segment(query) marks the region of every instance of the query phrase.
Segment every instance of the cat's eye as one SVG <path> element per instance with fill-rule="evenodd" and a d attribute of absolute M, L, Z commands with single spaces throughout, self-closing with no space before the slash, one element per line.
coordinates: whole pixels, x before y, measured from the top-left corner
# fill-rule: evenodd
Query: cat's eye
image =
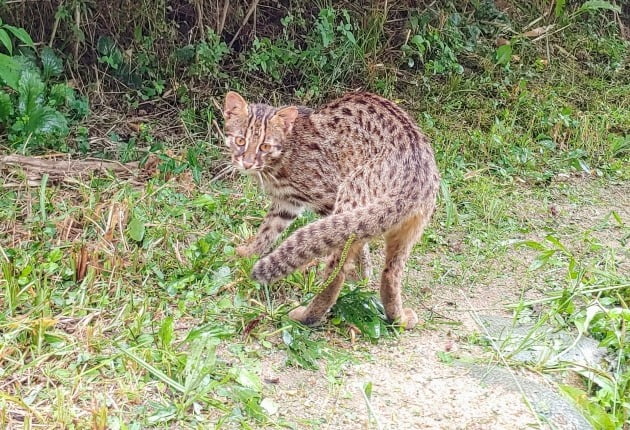
<path fill-rule="evenodd" d="M 265 143 L 260 146 L 260 150 L 264 152 L 269 152 L 271 149 L 271 145 L 266 143 Z"/>
<path fill-rule="evenodd" d="M 235 140 L 236 145 L 239 146 L 244 146 L 245 144 L 245 139 L 241 137 L 236 137 Z"/>

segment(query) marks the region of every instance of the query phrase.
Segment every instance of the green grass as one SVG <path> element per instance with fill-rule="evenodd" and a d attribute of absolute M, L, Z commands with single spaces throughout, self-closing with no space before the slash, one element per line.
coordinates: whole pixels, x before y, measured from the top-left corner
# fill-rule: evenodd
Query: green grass
<path fill-rule="evenodd" d="M 361 345 L 400 333 L 384 322 L 376 294 L 365 285 L 347 284 L 330 320 L 314 330 L 287 320 L 286 313 L 318 289 L 315 272 L 297 273 L 266 289 L 249 279 L 254 259 L 237 259 L 234 246 L 253 233 L 264 214 L 266 199 L 251 180 L 228 177 L 212 180 L 227 160 L 215 125 L 217 114 L 213 104 L 194 95 L 196 73 L 214 73 L 212 80 L 242 88 L 255 98 L 272 94 L 280 104 L 296 99 L 311 104 L 360 84 L 387 95 L 409 109 L 433 142 L 443 178 L 439 206 L 432 223 L 410 260 L 405 295 L 420 312 L 425 331 L 456 322 L 424 306 L 428 288 L 483 294 L 484 284 L 514 283 L 515 318 L 551 321 L 557 329 L 577 328 L 603 342 L 615 360 L 604 383 L 584 376 L 581 387 L 566 390 L 602 428 L 621 428 L 628 417 L 628 278 L 620 266 L 629 237 L 628 221 L 610 210 L 599 210 L 595 219 L 569 223 L 571 207 L 601 207 L 610 184 L 625 185 L 630 178 L 630 83 L 624 58 L 629 50 L 610 23 L 595 15 L 561 23 L 573 26 L 542 44 L 515 36 L 511 62 L 496 65 L 494 39 L 506 21 L 500 16 L 486 16 L 483 26 L 469 17 L 459 23 L 449 8 L 408 25 L 416 39 L 405 49 L 393 45 L 378 13 L 359 23 L 352 14 L 326 9 L 309 24 L 302 15 L 287 19 L 276 37 L 262 38 L 238 56 L 226 49 L 212 33 L 192 49 L 198 56 L 187 82 L 177 88 L 177 116 L 163 120 L 184 125 L 176 144 L 163 136 L 164 125 L 158 117 L 148 121 L 137 135 L 108 134 L 110 146 L 88 148 L 87 126 L 102 120 L 97 112 L 86 120 L 73 119 L 74 131 L 62 148 L 126 160 L 146 157 L 149 148 L 160 158 L 159 174 L 139 187 L 107 177 L 66 184 L 41 183 L 38 187 L 0 187 L 0 427 L 49 428 L 222 428 L 301 427 L 274 414 L 270 383 L 261 378 L 261 362 L 281 350 L 286 356 L 286 365 L 314 369 L 324 365 L 332 385 L 346 363 L 363 360 Z M 143 88 L 127 92 L 125 108 L 135 109 L 154 97 L 168 76 L 148 55 L 137 58 Z M 293 228 L 314 219 L 307 213 Z M 477 44 L 468 35 L 482 33 Z M 587 317 L 595 305 L 601 312 Z M 510 23 L 519 32 L 524 24 Z M 358 342 L 358 352 L 347 346 Z"/>

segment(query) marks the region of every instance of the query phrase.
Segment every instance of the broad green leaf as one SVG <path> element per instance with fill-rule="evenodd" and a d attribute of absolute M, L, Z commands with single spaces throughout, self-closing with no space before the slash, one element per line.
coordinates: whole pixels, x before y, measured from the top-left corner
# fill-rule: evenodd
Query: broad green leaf
<path fill-rule="evenodd" d="M 262 384 L 259 376 L 249 370 L 245 368 L 241 368 L 238 372 L 236 379 L 237 382 L 243 386 L 254 390 L 258 392 L 262 391 Z"/>
<path fill-rule="evenodd" d="M 580 159 L 577 160 L 580 167 L 584 172 L 590 174 L 591 170 L 586 161 L 580 158 Z"/>
<path fill-rule="evenodd" d="M 611 4 L 610 2 L 601 0 L 592 0 L 584 2 L 577 12 L 580 13 L 588 11 L 601 10 L 609 10 L 617 12 L 620 12 L 621 10 L 619 6 Z"/>
<path fill-rule="evenodd" d="M 271 398 L 265 398 L 261 401 L 260 405 L 263 410 L 269 415 L 275 415 L 278 411 L 278 407 L 275 403 Z"/>
<path fill-rule="evenodd" d="M 495 55 L 496 59 L 496 64 L 501 65 L 508 65 L 511 59 L 512 53 L 512 49 L 511 45 L 507 44 L 501 46 L 497 48 Z"/>
<path fill-rule="evenodd" d="M 12 42 L 8 34 L 4 29 L 0 28 L 0 41 L 11 55 L 13 47 Z"/>
<path fill-rule="evenodd" d="M 76 100 L 74 90 L 64 83 L 60 83 L 52 86 L 49 92 L 48 103 L 49 105 L 62 106 L 66 105 L 67 106 L 72 104 Z"/>
<path fill-rule="evenodd" d="M 42 50 L 40 55 L 41 57 L 43 73 L 45 79 L 58 76 L 63 72 L 63 63 L 61 59 L 56 55 L 52 49 L 48 47 L 44 47 Z"/>
<path fill-rule="evenodd" d="M 161 407 L 155 410 L 152 414 L 147 417 L 147 424 L 154 425 L 160 423 L 165 423 L 177 417 L 177 413 L 178 411 L 176 406 L 171 404 L 171 405 Z"/>
<path fill-rule="evenodd" d="M 293 337 L 288 329 L 282 331 L 282 337 L 283 341 L 287 346 L 291 346 L 293 342 Z"/>
<path fill-rule="evenodd" d="M 18 111 L 24 115 L 30 115 L 39 107 L 43 104 L 45 86 L 41 79 L 37 74 L 30 70 L 24 70 L 19 80 L 17 90 L 19 94 L 18 103 Z"/>
<path fill-rule="evenodd" d="M 594 401 L 589 398 L 587 393 L 580 389 L 569 385 L 560 385 L 560 389 L 574 401 L 584 412 L 584 417 L 598 429 L 607 430 L 614 430 L 616 427 L 604 409 Z"/>
<path fill-rule="evenodd" d="M 0 53 L 0 83 L 4 82 L 6 85 L 15 90 L 17 90 L 18 86 L 18 82 L 20 78 L 22 67 L 20 63 L 10 56 Z"/>
<path fill-rule="evenodd" d="M 185 380 L 184 384 L 187 393 L 195 392 L 196 396 L 205 395 L 213 386 L 212 379 L 207 376 L 213 373 L 216 362 L 216 348 L 219 343 L 218 339 L 206 333 L 195 339 L 192 343 L 186 359 L 186 364 L 184 370 Z"/>
<path fill-rule="evenodd" d="M 214 294 L 222 287 L 227 284 L 231 281 L 231 272 L 230 268 L 226 266 L 223 266 L 216 270 L 213 274 L 211 282 L 211 288 L 208 294 Z"/>
<path fill-rule="evenodd" d="M 133 217 L 130 222 L 127 230 L 130 238 L 138 242 L 142 241 L 145 233 L 145 227 L 144 223 L 137 218 Z"/>
<path fill-rule="evenodd" d="M 134 361 L 143 368 L 152 374 L 166 384 L 175 390 L 181 393 L 185 393 L 185 387 L 180 383 L 176 381 L 169 376 L 146 361 L 142 358 L 135 354 L 131 349 L 127 349 L 117 344 L 118 349 L 122 352 L 128 357 Z"/>
<path fill-rule="evenodd" d="M 23 130 L 27 133 L 41 134 L 52 133 L 66 134 L 68 130 L 67 122 L 64 116 L 59 112 L 51 107 L 43 106 L 37 106 L 26 115 L 27 120 L 24 124 Z"/>
<path fill-rule="evenodd" d="M 5 122 L 10 118 L 14 111 L 13 104 L 9 95 L 5 92 L 0 90 L 0 122 Z"/>
<path fill-rule="evenodd" d="M 9 31 L 18 39 L 25 45 L 30 47 L 34 47 L 34 44 L 29 34 L 22 28 L 20 28 L 8 25 L 5 25 L 4 28 Z"/>

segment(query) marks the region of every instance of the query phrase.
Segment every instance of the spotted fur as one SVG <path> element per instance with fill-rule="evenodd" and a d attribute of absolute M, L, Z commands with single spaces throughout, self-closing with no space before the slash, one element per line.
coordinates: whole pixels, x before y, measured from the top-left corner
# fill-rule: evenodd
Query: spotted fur
<path fill-rule="evenodd" d="M 355 259 L 364 260 L 368 240 L 384 234 L 385 242 L 385 266 L 381 276 L 381 298 L 389 319 L 398 321 L 410 329 L 418 322 L 414 311 L 402 308 L 401 291 L 401 277 L 412 247 L 433 213 L 439 184 L 439 175 L 430 144 L 411 117 L 393 102 L 371 93 L 350 93 L 316 110 L 293 106 L 278 108 L 263 104 L 249 104 L 238 94 L 231 92 L 226 97 L 224 110 L 226 142 L 232 150 L 232 162 L 241 171 L 260 177 L 263 189 L 271 196 L 272 204 L 257 234 L 250 243 L 236 249 L 241 256 L 259 254 L 264 256 L 254 265 L 252 277 L 262 283 L 269 283 L 285 276 L 314 258 L 330 255 L 324 280 L 339 263 L 339 255 L 351 234 L 356 237 L 344 266 L 335 279 L 308 306 L 295 309 L 289 316 L 304 323 L 313 324 L 319 321 L 335 302 L 347 272 Z M 274 250 L 269 252 L 278 236 L 299 214 L 306 207 L 321 215 L 321 219 L 297 230 Z"/>

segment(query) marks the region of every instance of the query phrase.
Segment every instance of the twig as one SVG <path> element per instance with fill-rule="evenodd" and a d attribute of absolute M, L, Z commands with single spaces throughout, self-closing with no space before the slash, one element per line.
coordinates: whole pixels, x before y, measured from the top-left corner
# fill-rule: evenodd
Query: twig
<path fill-rule="evenodd" d="M 260 0 L 254 0 L 250 6 L 245 16 L 241 25 L 233 37 L 228 46 L 228 48 L 231 48 L 250 17 L 253 13 L 259 1 Z"/>
<path fill-rule="evenodd" d="M 46 188 L 49 176 L 48 173 L 43 173 L 40 186 L 40 192 L 39 199 L 40 207 L 41 221 L 45 223 L 47 219 L 46 208 Z"/>
<path fill-rule="evenodd" d="M 195 7 L 197 16 L 197 26 L 201 35 L 201 39 L 205 41 L 205 28 L 203 24 L 203 13 L 204 15 L 203 6 L 203 0 L 197 0 L 193 3 L 195 3 Z"/>
<path fill-rule="evenodd" d="M 51 29 L 51 34 L 49 42 L 49 47 L 52 47 L 56 34 L 61 17 L 61 14 L 55 14 L 55 18 L 52 30 Z M 60 8 L 63 4 L 63 0 L 59 4 L 58 8 Z"/>
<path fill-rule="evenodd" d="M 77 2 L 75 7 L 74 14 L 76 30 L 77 32 L 80 31 L 80 2 Z M 79 44 L 79 39 L 80 38 L 75 35 L 74 52 L 74 59 L 75 63 L 78 62 Z"/>
<path fill-rule="evenodd" d="M 221 17 L 217 27 L 216 31 L 219 36 L 222 34 L 224 28 L 228 10 L 229 8 L 229 0 L 224 0 Z"/>

